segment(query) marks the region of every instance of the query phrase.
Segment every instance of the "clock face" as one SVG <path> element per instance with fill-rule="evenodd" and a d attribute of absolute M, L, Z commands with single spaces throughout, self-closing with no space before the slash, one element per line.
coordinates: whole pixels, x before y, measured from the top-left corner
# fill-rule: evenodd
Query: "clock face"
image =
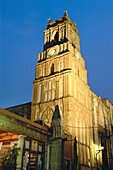
<path fill-rule="evenodd" d="M 56 50 L 54 49 L 52 49 L 49 54 L 51 55 L 49 56 L 53 56 L 56 52 Z"/>

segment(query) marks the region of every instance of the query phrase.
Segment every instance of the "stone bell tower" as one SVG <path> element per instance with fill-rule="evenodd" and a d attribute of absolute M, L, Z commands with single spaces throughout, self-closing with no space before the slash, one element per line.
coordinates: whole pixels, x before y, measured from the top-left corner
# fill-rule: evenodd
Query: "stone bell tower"
<path fill-rule="evenodd" d="M 87 84 L 87 71 L 85 68 L 85 61 L 82 57 L 80 51 L 80 37 L 77 30 L 76 23 L 73 24 L 69 18 L 66 9 L 62 17 L 52 22 L 50 18 L 48 19 L 47 28 L 44 32 L 44 45 L 43 52 L 38 54 L 38 62 L 36 65 L 36 70 L 35 79 L 33 83 L 33 91 L 31 121 L 42 120 L 47 125 L 51 128 L 52 119 L 54 111 L 55 113 L 55 108 L 58 104 L 59 109 L 60 117 L 63 123 L 64 133 L 64 137 L 66 133 L 67 134 L 72 135 L 72 139 L 76 138 L 80 145 L 77 146 L 78 150 L 77 152 L 79 156 L 79 161 L 88 164 L 88 160 L 90 159 L 90 149 L 89 151 L 90 141 L 89 136 L 91 136 L 91 129 L 75 128 L 71 127 L 91 127 L 91 121 L 90 98 L 90 92 L 89 87 Z"/>
<path fill-rule="evenodd" d="M 47 30 L 44 31 L 44 51 L 49 50 L 50 52 L 50 48 L 54 46 L 55 46 L 56 51 L 57 55 L 60 51 L 61 54 L 61 52 L 69 49 L 69 46 L 68 48 L 66 42 L 72 43 L 71 44 L 75 47 L 76 47 L 77 50 L 80 51 L 80 38 L 77 33 L 78 33 L 77 26 L 76 28 L 76 23 L 73 24 L 69 18 L 67 14 L 67 11 L 65 10 L 64 16 L 61 18 L 52 22 L 50 18 L 48 20 L 47 26 Z M 52 55 L 53 55 L 53 53 L 49 54 Z M 62 46 L 59 45 L 62 44 Z M 42 55 L 41 57 L 43 58 Z"/>
<path fill-rule="evenodd" d="M 52 22 L 50 18 L 48 19 L 47 28 L 44 32 L 44 47 L 42 52 L 38 54 L 38 62 L 36 65 L 36 70 L 35 79 L 33 83 L 33 91 L 32 108 L 32 112 L 31 117 L 32 121 L 39 120 L 43 120 L 46 125 L 51 126 L 52 117 L 55 110 L 56 105 L 59 105 L 60 114 L 64 127 L 64 131 L 71 133 L 74 137 L 77 133 L 80 138 L 78 131 L 70 127 L 73 126 L 82 126 L 86 123 L 88 119 L 90 123 L 89 110 L 89 87 L 87 84 L 87 71 L 85 68 L 85 62 L 81 55 L 80 50 L 80 37 L 77 30 L 76 23 L 73 24 L 69 18 L 66 9 L 62 17 Z"/>
<path fill-rule="evenodd" d="M 77 30 L 76 23 L 72 23 L 68 16 L 66 9 L 62 17 L 52 22 L 50 18 L 48 19 L 47 28 L 44 32 L 44 40 L 43 51 L 38 54 L 38 62 L 36 65 L 36 70 L 35 79 L 33 83 L 33 93 L 31 113 L 31 121 L 42 120 L 47 126 L 56 125 L 54 129 L 54 136 L 56 137 L 60 135 L 62 131 L 61 124 L 62 123 L 64 134 L 64 138 L 67 137 L 67 142 L 66 147 L 69 151 L 68 147 L 73 145 L 68 145 L 69 140 L 69 136 L 71 136 L 71 141 L 73 141 L 76 136 L 77 144 L 77 149 L 78 165 L 82 166 L 84 170 L 85 169 L 89 170 L 93 161 L 93 166 L 95 166 L 95 155 L 96 144 L 98 144 L 100 139 L 95 134 L 97 134 L 97 129 L 92 130 L 92 122 L 97 122 L 97 118 L 93 119 L 92 115 L 99 113 L 98 108 L 96 104 L 96 100 L 92 100 L 92 96 L 97 98 L 95 94 L 91 91 L 87 83 L 87 71 L 85 67 L 85 61 L 81 55 L 80 50 L 80 37 Z M 53 120 L 56 106 L 58 106 L 59 112 L 56 111 L 57 115 L 60 119 L 55 119 Z M 65 159 L 70 165 L 70 158 L 67 156 L 69 155 L 66 150 Z M 95 135 L 95 139 L 92 137 Z M 94 140 L 97 141 L 95 144 Z"/>

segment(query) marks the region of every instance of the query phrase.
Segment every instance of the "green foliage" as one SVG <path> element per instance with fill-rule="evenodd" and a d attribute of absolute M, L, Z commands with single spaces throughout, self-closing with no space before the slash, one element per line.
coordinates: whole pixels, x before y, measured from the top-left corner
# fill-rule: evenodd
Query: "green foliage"
<path fill-rule="evenodd" d="M 16 170 L 16 160 L 18 155 L 18 151 L 21 149 L 18 147 L 17 148 L 17 143 L 15 143 L 12 147 L 11 146 L 7 152 L 6 151 L 3 157 L 1 158 L 1 162 L 0 162 L 2 170 Z"/>

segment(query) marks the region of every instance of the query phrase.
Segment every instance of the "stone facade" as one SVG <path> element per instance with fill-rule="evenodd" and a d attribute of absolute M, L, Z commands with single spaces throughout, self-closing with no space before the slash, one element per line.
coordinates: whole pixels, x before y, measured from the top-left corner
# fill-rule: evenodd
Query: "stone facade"
<path fill-rule="evenodd" d="M 107 123 L 111 124 L 113 109 L 112 102 L 109 111 L 109 119 L 106 111 L 107 108 L 106 101 L 102 100 L 91 91 L 89 86 L 87 83 L 87 71 L 85 67 L 85 61 L 81 55 L 80 50 L 80 37 L 77 30 L 76 23 L 73 24 L 69 18 L 65 10 L 64 16 L 52 22 L 50 18 L 48 19 L 47 28 L 44 32 L 44 51 L 38 54 L 38 62 L 36 65 L 36 70 L 35 79 L 33 83 L 33 96 L 31 114 L 31 121 L 42 120 L 47 126 L 51 127 L 52 117 L 55 110 L 56 105 L 59 105 L 61 120 L 62 118 L 64 129 L 64 133 L 71 135 L 73 140 L 76 135 L 77 143 L 78 164 L 81 169 L 88 169 L 96 167 L 97 165 L 101 168 L 104 164 L 102 160 L 102 151 L 97 156 L 97 161 L 96 156 L 97 150 L 101 149 L 102 143 L 102 136 L 107 136 L 106 130 L 108 130 Z M 109 143 L 106 137 L 104 144 L 105 148 L 104 150 L 107 154 L 107 158 L 109 159 L 108 147 Z M 110 134 L 112 131 L 110 128 Z"/>

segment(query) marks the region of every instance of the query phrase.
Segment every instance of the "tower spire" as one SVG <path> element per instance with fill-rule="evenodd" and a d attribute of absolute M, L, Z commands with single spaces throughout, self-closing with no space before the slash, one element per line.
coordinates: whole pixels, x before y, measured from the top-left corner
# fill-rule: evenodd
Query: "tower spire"
<path fill-rule="evenodd" d="M 74 22 L 75 27 L 76 26 L 76 22 Z"/>
<path fill-rule="evenodd" d="M 47 25 L 48 24 L 51 22 L 51 18 L 49 16 L 48 21 Z"/>
<path fill-rule="evenodd" d="M 68 16 L 67 11 L 65 8 L 64 15 L 64 16 Z"/>

